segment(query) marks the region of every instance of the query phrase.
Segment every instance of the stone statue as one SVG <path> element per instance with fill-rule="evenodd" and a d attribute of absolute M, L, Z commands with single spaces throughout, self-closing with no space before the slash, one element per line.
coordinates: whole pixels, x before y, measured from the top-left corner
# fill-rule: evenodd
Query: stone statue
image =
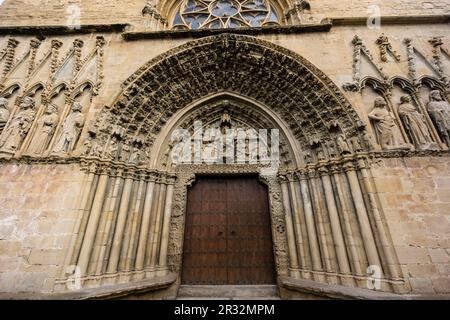
<path fill-rule="evenodd" d="M 83 144 L 83 148 L 81 154 L 85 156 L 89 156 L 98 157 L 102 154 L 102 149 L 95 139 L 95 134 L 91 133 L 90 133 L 86 140 L 85 140 Z"/>
<path fill-rule="evenodd" d="M 8 100 L 5 98 L 0 98 L 0 133 L 1 133 L 6 125 L 7 121 L 8 121 L 10 116 L 10 112 L 8 108 Z"/>
<path fill-rule="evenodd" d="M 61 134 L 53 150 L 53 154 L 61 155 L 62 154 L 66 154 L 70 152 L 74 149 L 82 128 L 84 124 L 84 116 L 82 113 L 82 105 L 78 102 L 74 102 L 72 106 L 72 110 L 68 117 L 64 121 Z"/>
<path fill-rule="evenodd" d="M 130 157 L 131 149 L 131 147 L 126 143 L 125 142 L 122 146 L 120 154 L 120 161 L 124 162 L 128 162 Z"/>
<path fill-rule="evenodd" d="M 411 138 L 415 146 L 420 149 L 427 149 L 432 142 L 431 134 L 426 124 L 425 116 L 419 112 L 416 107 L 412 104 L 410 95 L 405 95 L 401 97 L 400 102 L 401 102 L 398 108 L 398 113 L 404 125 L 406 130 Z"/>
<path fill-rule="evenodd" d="M 377 134 L 380 146 L 386 150 L 399 149 L 402 145 L 398 136 L 398 127 L 395 121 L 395 117 L 391 112 L 386 109 L 387 104 L 384 98 L 378 96 L 374 103 L 374 108 L 368 116 L 374 123 L 375 130 Z"/>
<path fill-rule="evenodd" d="M 130 158 L 129 162 L 132 164 L 139 165 L 141 158 L 141 146 L 137 144 L 133 144 L 133 148 L 132 149 Z"/>
<path fill-rule="evenodd" d="M 339 134 L 336 139 L 336 142 L 338 146 L 339 153 L 342 155 L 351 153 L 348 143 L 344 134 Z"/>
<path fill-rule="evenodd" d="M 30 129 L 36 115 L 35 109 L 35 104 L 34 100 L 30 97 L 25 97 L 19 106 L 19 110 L 17 114 L 13 117 L 8 127 L 4 131 L 2 136 L 0 140 L 0 144 L 1 150 L 6 152 L 13 153 L 17 151 L 20 147 L 22 143 Z"/>
<path fill-rule="evenodd" d="M 119 147 L 119 140 L 118 136 L 114 134 L 111 139 L 109 143 L 108 147 L 105 153 L 105 158 L 111 160 L 116 161 L 118 157 Z"/>
<path fill-rule="evenodd" d="M 365 147 L 370 151 L 376 150 L 375 149 L 375 140 L 373 136 L 373 135 L 366 131 L 364 131 L 364 133 L 362 137 L 362 141 Z"/>
<path fill-rule="evenodd" d="M 58 111 L 56 106 L 49 104 L 44 113 L 38 120 L 38 125 L 33 138 L 28 149 L 28 154 L 33 155 L 38 155 L 45 151 L 51 138 L 55 128 L 58 122 Z"/>
<path fill-rule="evenodd" d="M 362 148 L 361 143 L 359 137 L 358 138 L 357 136 L 350 139 L 350 143 L 354 152 L 356 152 L 356 153 L 364 151 L 363 146 Z"/>
<path fill-rule="evenodd" d="M 430 91 L 430 100 L 427 107 L 429 113 L 441 137 L 446 144 L 450 147 L 450 104 L 442 98 L 440 91 L 436 90 Z"/>

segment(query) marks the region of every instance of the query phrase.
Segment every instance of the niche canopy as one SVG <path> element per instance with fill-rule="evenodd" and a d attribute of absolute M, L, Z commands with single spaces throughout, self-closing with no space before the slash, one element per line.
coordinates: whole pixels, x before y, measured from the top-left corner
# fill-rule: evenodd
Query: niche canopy
<path fill-rule="evenodd" d="M 277 14 L 273 7 L 268 0 L 184 0 L 178 9 L 172 24 L 174 30 L 199 29 L 215 29 L 228 28 L 251 27 L 258 27 L 272 25 L 279 25 L 279 19 Z"/>

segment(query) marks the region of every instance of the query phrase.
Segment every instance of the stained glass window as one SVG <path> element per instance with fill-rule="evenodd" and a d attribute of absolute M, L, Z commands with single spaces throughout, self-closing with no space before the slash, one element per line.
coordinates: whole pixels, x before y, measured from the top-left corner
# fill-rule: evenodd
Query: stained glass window
<path fill-rule="evenodd" d="M 211 29 L 249 27 L 256 27 L 272 25 L 279 25 L 278 15 L 268 0 L 183 0 L 173 20 L 173 29 L 179 29 L 183 30 L 190 29 L 202 29 L 207 28 Z"/>

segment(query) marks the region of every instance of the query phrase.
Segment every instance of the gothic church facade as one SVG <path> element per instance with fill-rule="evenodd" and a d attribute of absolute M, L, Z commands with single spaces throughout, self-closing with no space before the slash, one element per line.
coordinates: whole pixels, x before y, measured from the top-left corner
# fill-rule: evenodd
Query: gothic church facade
<path fill-rule="evenodd" d="M 450 295 L 450 1 L 204 0 L 46 0 L 33 1 L 5 0 L 0 7 L 0 297 L 134 298 L 175 299 L 183 286 L 273 285 L 281 298 L 395 298 Z"/>

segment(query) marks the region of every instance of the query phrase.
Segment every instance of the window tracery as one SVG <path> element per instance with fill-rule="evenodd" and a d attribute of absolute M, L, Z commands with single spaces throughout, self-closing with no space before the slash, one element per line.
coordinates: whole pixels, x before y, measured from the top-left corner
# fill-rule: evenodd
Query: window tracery
<path fill-rule="evenodd" d="M 215 29 L 228 28 L 251 27 L 257 27 L 273 25 L 280 25 L 279 21 L 278 14 L 268 0 L 184 0 L 181 4 L 172 22 L 172 28 L 176 30 L 197 29 Z"/>

